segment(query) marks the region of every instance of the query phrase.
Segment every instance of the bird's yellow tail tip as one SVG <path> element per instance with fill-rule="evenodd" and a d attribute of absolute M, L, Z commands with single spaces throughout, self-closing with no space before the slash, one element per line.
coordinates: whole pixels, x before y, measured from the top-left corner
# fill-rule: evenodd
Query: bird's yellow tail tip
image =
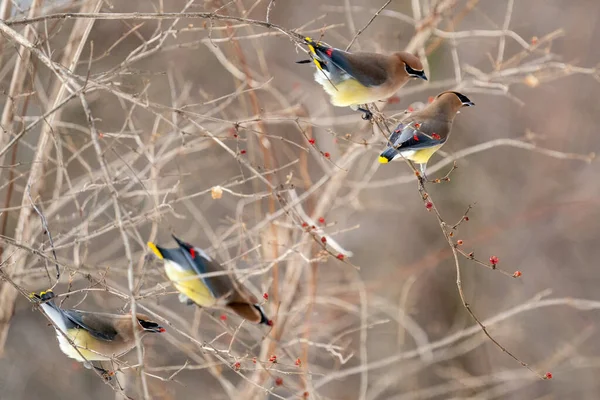
<path fill-rule="evenodd" d="M 159 259 L 163 259 L 163 255 L 162 254 L 155 244 L 151 242 L 147 242 L 148 247 L 152 250 L 152 251 Z"/>
<path fill-rule="evenodd" d="M 383 156 L 379 156 L 379 160 L 378 158 L 379 163 L 384 164 L 388 163 L 390 161 L 385 157 Z"/>

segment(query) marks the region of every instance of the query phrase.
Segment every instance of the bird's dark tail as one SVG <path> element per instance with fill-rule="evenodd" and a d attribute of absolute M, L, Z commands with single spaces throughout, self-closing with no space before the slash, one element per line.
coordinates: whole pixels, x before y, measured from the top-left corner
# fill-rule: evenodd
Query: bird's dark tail
<path fill-rule="evenodd" d="M 327 61 L 330 57 L 334 49 L 322 43 L 314 41 L 311 37 L 305 37 L 304 40 L 309 49 L 309 53 L 312 60 L 315 64 L 317 68 L 323 70 L 327 70 Z M 301 60 L 296 63 L 309 63 L 311 60 Z"/>

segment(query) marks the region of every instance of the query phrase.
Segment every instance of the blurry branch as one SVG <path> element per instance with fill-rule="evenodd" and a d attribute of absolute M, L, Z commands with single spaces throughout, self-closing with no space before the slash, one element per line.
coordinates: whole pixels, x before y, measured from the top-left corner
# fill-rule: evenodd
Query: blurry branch
<path fill-rule="evenodd" d="M 31 205 L 39 216 L 41 220 L 42 228 L 44 229 L 44 233 L 48 235 L 49 241 L 51 248 L 52 253 L 54 257 L 56 269 L 56 285 L 60 278 L 60 270 L 52 236 L 50 229 L 49 229 L 47 220 L 45 216 L 40 209 L 36 206 L 34 201 L 31 195 L 30 187 L 26 188 L 27 195 L 31 203 Z"/>
<path fill-rule="evenodd" d="M 99 164 L 106 183 L 111 192 L 112 202 L 114 212 L 115 220 L 119 229 L 125 250 L 126 257 L 128 262 L 127 272 L 131 318 L 138 360 L 143 397 L 145 400 L 149 400 L 150 396 L 144 370 L 143 349 L 141 343 L 141 337 L 139 331 L 135 328 L 138 323 L 136 312 L 135 286 L 135 280 L 133 266 L 133 259 L 129 239 L 124 227 L 120 206 L 118 200 L 118 194 L 112 183 L 111 175 L 105 162 L 102 149 L 99 143 L 98 134 L 90 108 L 84 94 L 82 92 L 80 99 L 90 130 L 91 140 L 95 149 Z"/>
<path fill-rule="evenodd" d="M 5 21 L 6 26 L 11 26 L 27 24 L 48 20 L 75 19 L 110 20 L 154 20 L 187 18 L 192 19 L 204 19 L 226 21 L 235 21 L 277 30 L 299 43 L 304 43 L 304 36 L 294 31 L 288 30 L 271 22 L 219 14 L 210 12 L 186 12 L 164 13 L 63 13 L 53 14 L 32 18 L 28 18 Z"/>
<path fill-rule="evenodd" d="M 548 307 L 565 306 L 574 308 L 583 311 L 592 311 L 600 309 L 600 301 L 574 298 L 569 297 L 565 298 L 543 299 L 549 294 L 549 290 L 540 293 L 528 301 L 501 313 L 482 321 L 485 326 L 490 327 L 511 318 L 526 312 Z M 481 332 L 481 327 L 477 324 L 447 336 L 439 340 L 432 342 L 427 345 L 409 351 L 403 352 L 368 363 L 366 367 L 371 371 L 388 367 L 398 362 L 419 357 L 425 351 L 433 351 L 442 350 L 453 345 L 459 341 Z M 361 372 L 362 366 L 343 369 L 330 374 L 320 379 L 314 383 L 315 388 L 322 387 L 330 382 L 343 379 Z M 440 355 L 434 352 L 434 358 Z"/>
<path fill-rule="evenodd" d="M 509 27 L 513 11 L 514 0 L 508 0 L 504 22 L 502 28 L 502 32 L 507 32 Z M 502 36 L 499 41 L 498 52 L 495 64 L 496 68 L 500 68 L 503 60 L 506 41 L 506 37 Z M 525 48 L 529 47 L 527 44 Z"/>
<path fill-rule="evenodd" d="M 44 171 L 43 167 L 49 150 L 48 144 L 50 137 L 53 122 L 60 111 L 53 113 L 43 126 L 37 145 L 36 151 L 26 186 L 31 188 L 31 198 L 36 197 L 39 193 L 40 187 L 43 183 L 42 175 Z M 93 25 L 93 21 L 75 23 L 60 63 L 69 66 L 69 70 L 74 69 L 78 62 L 89 34 Z M 13 287 L 6 284 L 0 284 L 0 353 L 3 351 L 17 295 Z M 18 218 L 14 236 L 17 243 L 28 243 L 32 241 L 33 235 L 30 218 L 31 210 L 27 197 L 23 195 L 21 211 Z M 8 27 L 0 20 L 0 30 L 12 40 L 29 50 L 53 71 L 56 64 L 47 57 L 28 40 Z M 63 76 L 67 80 L 55 82 L 53 89 L 53 109 L 61 103 L 67 89 L 69 77 L 55 71 L 59 76 Z M 6 275 L 19 274 L 24 268 L 27 256 L 21 253 Z M 82 5 L 82 11 L 99 10 L 103 2 L 99 0 L 94 3 L 90 2 Z M 13 253 L 13 249 L 9 248 L 8 252 Z M 61 67 L 61 71 L 65 69 Z"/>
<path fill-rule="evenodd" d="M 13 123 L 18 100 L 18 95 L 23 93 L 25 78 L 32 67 L 30 60 L 31 52 L 25 49 L 16 60 L 9 89 L 0 122 L 1 129 L 0 132 L 0 148 L 3 148 L 8 141 L 13 130 Z M 34 26 L 29 26 L 25 28 L 24 37 L 25 41 L 32 42 L 35 38 L 35 31 Z M 34 0 L 31 6 L 29 16 L 35 16 L 43 3 L 43 0 Z M 4 164 L 4 152 L 0 157 L 0 165 Z M 4 36 L 2 39 L 5 40 Z"/>
<path fill-rule="evenodd" d="M 428 172 L 432 173 L 436 172 L 460 159 L 464 158 L 477 153 L 501 147 L 513 147 L 539 153 L 554 158 L 566 160 L 571 159 L 591 163 L 595 158 L 595 153 L 591 153 L 587 155 L 563 152 L 540 147 L 532 143 L 514 139 L 496 139 L 481 143 L 458 151 L 442 159 L 428 168 Z M 413 182 L 417 179 L 414 174 L 410 174 L 382 180 L 369 182 L 367 181 L 349 181 L 348 185 L 355 188 L 368 189 L 380 188 Z"/>
<path fill-rule="evenodd" d="M 391 2 L 393 0 L 388 0 L 371 18 L 365 26 L 357 31 L 352 39 L 345 49 L 347 52 L 352 47 L 353 43 L 357 40 L 359 35 L 363 33 L 379 15 Z"/>

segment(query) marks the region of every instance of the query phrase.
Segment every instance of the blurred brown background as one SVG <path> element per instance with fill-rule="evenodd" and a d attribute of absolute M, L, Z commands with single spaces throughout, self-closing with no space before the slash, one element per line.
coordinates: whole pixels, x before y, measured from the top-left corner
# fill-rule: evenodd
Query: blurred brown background
<path fill-rule="evenodd" d="M 506 272 L 522 271 L 521 279 L 514 279 L 460 258 L 466 300 L 500 343 L 542 375 L 551 370 L 553 378 L 544 382 L 498 349 L 476 326 L 457 296 L 455 262 L 434 215 L 425 210 L 414 181 L 399 184 L 391 179 L 412 175 L 405 164 L 374 165 L 385 138 L 350 109 L 334 109 L 313 78 L 313 67 L 293 63 L 304 57 L 287 37 L 265 28 L 215 20 L 209 37 L 210 23 L 207 19 L 95 21 L 74 73 L 107 86 L 85 92 L 94 117 L 131 246 L 141 302 L 177 327 L 164 335 L 144 338 L 147 372 L 164 378 L 147 377 L 152 399 L 299 398 L 305 390 L 315 399 L 598 399 L 598 284 L 599 194 L 598 165 L 581 159 L 598 150 L 597 125 L 600 90 L 595 71 L 580 71 L 567 65 L 594 68 L 600 60 L 599 2 L 583 0 L 472 1 L 394 0 L 360 36 L 352 50 L 387 52 L 405 48 L 417 32 L 429 32 L 417 50 L 427 51 L 429 83 L 410 82 L 392 104 L 379 103 L 389 117 L 442 91 L 457 88 L 477 104 L 458 115 L 450 141 L 429 163 L 430 167 L 459 151 L 496 139 L 511 139 L 561 153 L 546 154 L 512 146 L 494 146 L 459 159 L 449 183 L 427 186 L 444 219 L 451 225 L 461 218 L 468 205 L 475 205 L 454 238 L 464 240 L 463 248 L 483 261 L 496 254 Z M 111 202 L 111 189 L 103 179 L 80 100 L 69 101 L 48 132 L 50 140 L 36 202 L 46 215 L 64 273 L 55 291 L 110 288 L 127 295 L 127 259 Z M 217 321 L 221 311 L 201 311 L 179 304 L 158 263 L 147 256 L 146 240 L 171 245 L 170 231 L 208 250 L 222 260 L 231 260 L 247 276 L 256 294 L 269 293 L 266 310 L 284 330 L 274 348 L 279 364 L 269 366 L 267 329 L 243 324 L 229 352 L 218 359 L 178 333 L 177 328 L 225 352 L 233 339 Z M 90 371 L 60 353 L 53 328 L 19 294 L 0 365 L 0 399 L 95 399 L 122 398 Z M 272 23 L 318 37 L 342 49 L 385 2 L 350 1 L 275 2 L 269 16 Z M 298 226 L 297 209 L 281 213 L 272 226 L 263 219 L 284 205 L 268 195 L 269 188 L 244 165 L 245 161 L 267 177 L 273 185 L 283 185 L 282 201 L 291 202 L 287 191 L 293 183 L 299 195 L 318 185 L 302 206 L 307 213 L 320 210 L 328 225 L 324 229 L 344 248 L 353 252 L 352 265 L 333 259 L 312 262 L 321 249 Z M 0 169 L 3 236 L 13 238 L 43 122 L 22 137 L 14 154 L 9 150 Z M 51 108 L 55 76 L 33 56 L 15 110 L 15 121 L 4 129 L 10 136 Z M 21 250 L 8 260 L 25 259 L 24 269 L 12 278 L 27 291 L 45 289 L 54 283 L 52 264 Z M 59 63 L 75 21 L 52 20 L 34 25 L 39 48 Z M 264 21 L 269 1 L 196 1 L 188 4 L 187 12 L 211 11 Z M 88 310 L 125 311 L 129 304 L 112 294 L 99 290 L 73 293 L 64 305 Z M 100 12 L 181 12 L 186 2 L 178 1 L 115 1 Z M 505 21 L 508 7 L 512 7 L 508 29 L 535 47 L 530 51 L 508 36 L 503 61 L 512 61 L 495 69 L 500 36 L 483 37 L 474 30 L 499 31 Z M 1 87 L 6 101 L 19 48 L 4 37 Z M 51 256 L 48 240 L 34 211 L 28 219 L 33 233 L 23 244 Z M 85 3 L 43 2 L 37 14 L 81 10 Z M 128 370 L 118 380 L 133 399 L 141 398 L 135 373 Z M 215 201 L 209 190 L 218 184 L 244 196 L 227 193 Z M 12 7 L 13 18 L 28 16 L 30 4 Z M 438 38 L 451 31 L 472 33 L 456 39 Z M 461 82 L 455 81 L 454 45 L 459 62 Z M 261 377 L 254 356 L 271 371 Z M 227 322 L 234 332 L 240 322 L 230 314 Z M 236 361 L 243 363 L 239 375 L 229 367 Z M 422 21 L 410 24 L 417 5 Z M 442 177 L 452 163 L 429 175 Z M 215 136 L 233 151 L 233 156 L 216 143 Z M 167 380 L 188 361 L 189 365 L 171 381 Z M 130 94 L 139 104 L 110 92 Z M 135 365 L 135 351 L 124 359 Z M 252 390 L 251 379 L 266 390 Z M 145 54 L 128 64 L 128 55 Z M 592 300 L 584 304 L 567 298 Z M 293 365 L 300 356 L 303 367 Z"/>

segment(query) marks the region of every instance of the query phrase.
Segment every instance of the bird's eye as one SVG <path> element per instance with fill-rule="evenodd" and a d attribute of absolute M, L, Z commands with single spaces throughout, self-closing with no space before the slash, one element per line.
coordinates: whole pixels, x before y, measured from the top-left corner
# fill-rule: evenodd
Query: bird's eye
<path fill-rule="evenodd" d="M 423 70 L 416 70 L 412 68 L 407 64 L 405 64 L 405 70 L 409 76 L 416 77 L 420 77 L 424 79 L 426 79 Z"/>

